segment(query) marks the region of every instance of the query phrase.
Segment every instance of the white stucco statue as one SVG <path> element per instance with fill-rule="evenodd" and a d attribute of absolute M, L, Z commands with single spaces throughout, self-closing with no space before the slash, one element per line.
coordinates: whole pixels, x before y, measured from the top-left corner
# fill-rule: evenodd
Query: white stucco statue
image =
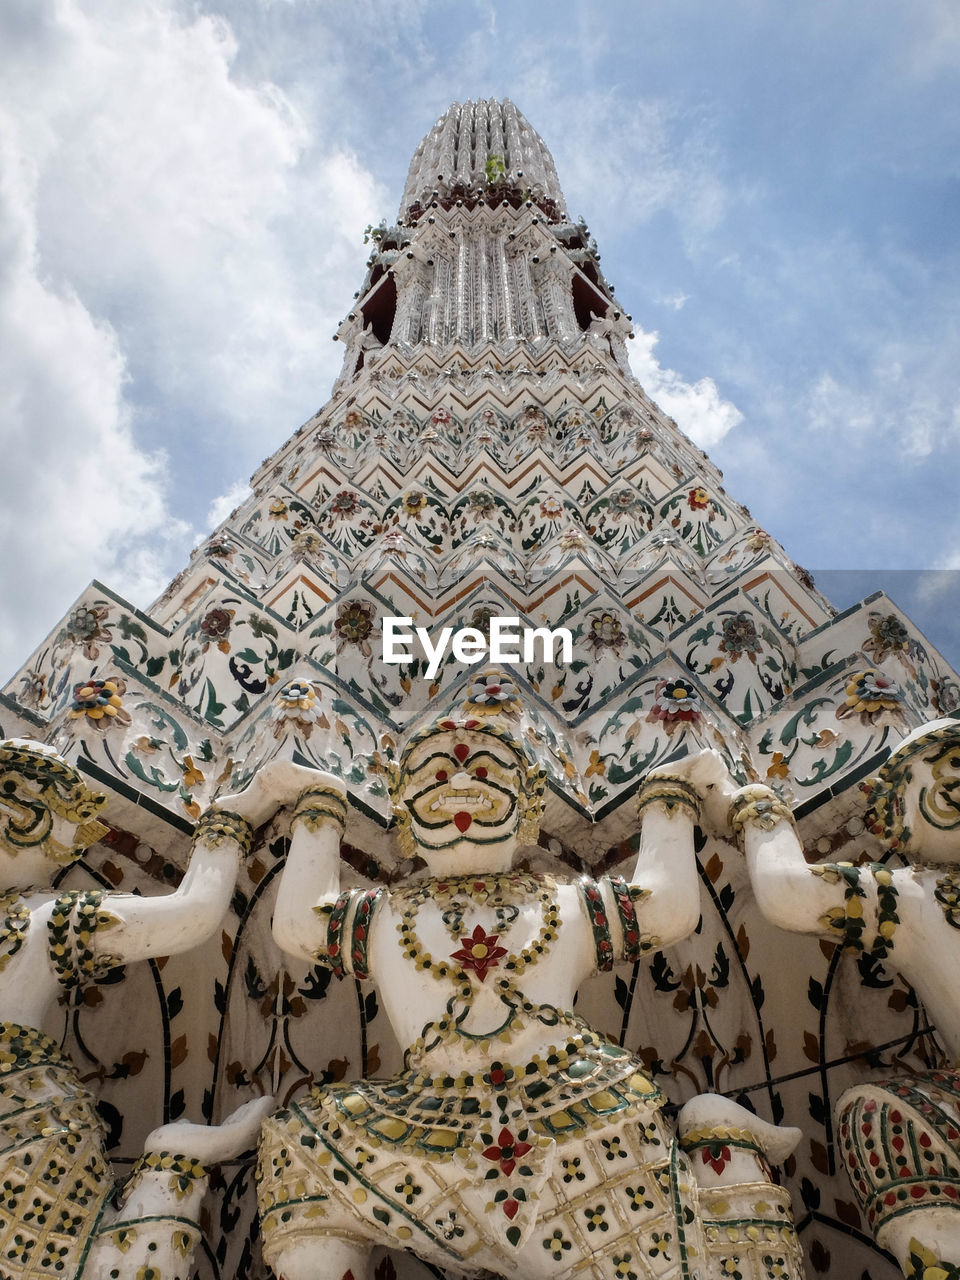
<path fill-rule="evenodd" d="M 871 785 L 867 824 L 911 865 L 806 864 L 789 810 L 767 787 L 746 787 L 733 798 L 732 821 L 740 833 L 758 903 L 767 918 L 785 929 L 832 938 L 852 952 L 869 953 L 898 969 L 915 988 L 954 1061 L 960 1053 L 960 721 L 941 720 L 919 727 L 893 752 Z M 842 1161 L 878 1243 L 896 1256 L 908 1277 L 948 1280 L 960 1276 L 960 1074 L 948 1069 L 900 1079 L 869 1082 L 845 1091 L 837 1105 Z"/>
<path fill-rule="evenodd" d="M 57 872 L 107 831 L 96 818 L 106 799 L 88 790 L 77 772 L 42 743 L 14 739 L 0 744 L 0 1271 L 6 1277 L 160 1277 L 170 1280 L 192 1275 L 191 1256 L 200 1236 L 199 1213 L 211 1165 L 254 1146 L 270 1097 L 241 1106 L 221 1127 L 178 1122 L 153 1131 L 117 1202 L 113 1202 L 114 1176 L 105 1153 L 101 1121 L 70 1060 L 43 1029 L 63 996 L 75 997 L 104 970 L 144 958 L 184 951 L 208 937 L 220 923 L 235 883 L 239 859 L 249 848 L 263 795 L 231 798 L 231 810 L 209 809 L 198 824 L 190 866 L 177 892 L 156 899 L 90 889 L 59 892 L 51 886 Z"/>
<path fill-rule="evenodd" d="M 486 694 L 412 735 L 391 781 L 401 844 L 427 864 L 427 875 L 392 888 L 339 890 L 339 849 L 345 811 L 343 785 L 327 776 L 303 795 L 294 813 L 291 846 L 274 914 L 274 934 L 284 951 L 375 983 L 406 1056 L 398 1076 L 320 1087 L 264 1124 L 258 1187 L 265 1257 L 283 1280 L 369 1280 L 371 1249 L 387 1244 L 464 1275 L 486 1272 L 529 1279 L 578 1275 L 624 1280 L 795 1277 L 802 1275 L 786 1195 L 766 1176 L 762 1148 L 778 1131 L 725 1099 L 711 1098 L 691 1120 L 690 1156 L 661 1116 L 664 1096 L 629 1052 L 593 1030 L 572 1010 L 578 986 L 590 975 L 690 934 L 700 917 L 693 829 L 715 780 L 726 776 L 719 756 L 706 752 L 650 775 L 638 797 L 643 826 L 639 854 L 627 880 L 616 875 L 567 881 L 513 869 L 519 848 L 536 842 L 545 776 L 515 719 L 520 713 L 488 672 Z M 716 1188 L 735 1166 L 755 1190 L 748 1209 L 734 1196 L 738 1222 L 706 1239 L 698 1170 Z"/>

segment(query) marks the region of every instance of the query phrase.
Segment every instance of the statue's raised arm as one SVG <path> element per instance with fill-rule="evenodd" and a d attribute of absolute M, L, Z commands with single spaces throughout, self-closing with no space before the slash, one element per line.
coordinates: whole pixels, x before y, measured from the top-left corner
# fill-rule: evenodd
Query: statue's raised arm
<path fill-rule="evenodd" d="M 696 928 L 700 914 L 699 885 L 693 832 L 705 815 L 715 822 L 721 821 L 734 789 L 726 766 L 717 751 L 706 750 L 649 771 L 637 797 L 637 811 L 641 821 L 639 853 L 631 877 L 630 890 L 637 904 L 638 926 L 642 935 L 658 946 L 672 944 L 688 936 Z"/>
<path fill-rule="evenodd" d="M 784 929 L 830 937 L 852 953 L 867 953 L 900 971 L 917 992 L 954 1060 L 960 1056 L 960 873 L 960 721 L 941 720 L 921 726 L 902 741 L 866 788 L 865 825 L 887 845 L 882 862 L 806 864 L 788 807 L 765 787 L 746 787 L 734 799 L 731 814 L 743 844 L 757 901 L 766 917 Z M 837 1122 L 845 1167 L 878 1243 L 895 1255 L 908 1277 L 960 1275 L 960 1076 L 952 1069 L 903 1079 L 871 1080 L 848 1089 L 838 1101 Z"/>
<path fill-rule="evenodd" d="M 329 937 L 329 927 L 340 893 L 340 846 L 346 820 L 345 784 L 335 775 L 311 771 L 308 783 L 298 791 L 291 821 L 291 841 L 274 911 L 273 930 L 275 940 L 284 952 L 302 959 L 315 960 L 322 956 L 324 964 L 331 958 L 330 945 L 339 945 Z"/>
<path fill-rule="evenodd" d="M 882 926 L 883 900 L 890 882 L 890 873 L 882 867 L 873 871 L 840 864 L 809 864 L 805 859 L 791 809 L 770 787 L 754 783 L 739 790 L 734 796 L 729 817 L 745 854 L 752 886 L 760 911 L 772 923 L 788 931 L 817 935 L 851 946 L 865 934 L 872 939 L 881 927 L 889 934 L 889 926 Z"/>
<path fill-rule="evenodd" d="M 154 1130 L 119 1199 L 105 1149 L 103 1124 L 71 1061 L 45 1028 L 60 998 L 75 999 L 103 972 L 120 963 L 185 950 L 207 938 L 218 927 L 234 887 L 240 858 L 249 851 L 254 827 L 278 806 L 268 794 L 269 775 L 251 795 L 232 798 L 230 808 L 208 810 L 198 823 L 190 866 L 178 890 L 153 899 L 92 888 L 57 891 L 55 877 L 109 830 L 99 820 L 107 798 L 91 791 L 75 769 L 44 744 L 23 740 L 0 742 L 0 931 L 4 940 L 0 960 L 0 1177 L 6 1190 L 3 1209 L 3 1275 L 12 1277 L 151 1274 L 176 1279 L 193 1273 L 191 1258 L 201 1236 L 199 1218 L 211 1166 L 255 1146 L 261 1122 L 274 1103 L 270 1097 L 252 1100 L 218 1126 L 181 1123 Z"/>
<path fill-rule="evenodd" d="M 233 892 L 239 868 L 251 850 L 255 831 L 281 808 L 290 805 L 317 775 L 317 771 L 280 760 L 263 765 L 244 792 L 219 797 L 201 816 L 195 829 L 188 868 L 178 888 L 172 893 L 146 897 L 132 894 L 110 893 L 104 907 L 110 918 L 94 950 L 104 949 L 113 963 L 126 963 L 158 955 L 173 955 L 192 949 L 214 933 L 223 918 Z"/>

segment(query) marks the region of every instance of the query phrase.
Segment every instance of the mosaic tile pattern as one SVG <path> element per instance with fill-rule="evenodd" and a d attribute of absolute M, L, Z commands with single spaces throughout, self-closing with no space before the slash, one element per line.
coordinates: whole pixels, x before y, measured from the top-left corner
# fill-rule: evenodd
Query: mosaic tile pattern
<path fill-rule="evenodd" d="M 0 694 L 0 731 L 50 742 L 109 798 L 106 835 L 60 876 L 61 888 L 163 892 L 183 876 L 194 821 L 217 794 L 243 786 L 266 761 L 281 755 L 339 774 L 349 786 L 349 888 L 388 883 L 404 865 L 391 830 L 382 767 L 433 701 L 452 701 L 470 675 L 449 661 L 430 682 L 422 659 L 389 668 L 378 659 L 381 618 L 406 615 L 422 626 L 480 625 L 493 613 L 573 631 L 574 661 L 551 668 L 534 662 L 511 673 L 544 748 L 549 797 L 536 870 L 594 877 L 617 867 L 636 847 L 632 800 L 646 771 L 678 752 L 716 745 L 740 781 L 766 781 L 795 809 L 811 861 L 895 860 L 864 827 L 858 784 L 917 723 L 960 711 L 960 681 L 894 604 L 880 595 L 838 616 L 805 573 L 723 488 L 720 472 L 631 378 L 624 350 L 629 321 L 603 277 L 588 229 L 567 217 L 555 175 L 522 192 L 496 171 L 479 191 L 451 178 L 434 198 L 415 175 L 436 170 L 443 138 L 416 159 L 400 222 L 377 228 L 365 282 L 341 331 L 345 365 L 329 401 L 254 473 L 250 496 L 196 549 L 189 563 L 146 614 L 95 581 Z M 782 937 L 760 918 L 735 844 L 711 837 L 700 851 L 702 923 L 696 936 L 666 951 L 653 949 L 584 988 L 578 1008 L 641 1059 L 675 1104 L 706 1088 L 728 1093 L 770 1119 L 801 1125 L 806 1138 L 786 1168 L 810 1275 L 890 1280 L 897 1271 L 874 1247 L 869 1224 L 841 1170 L 845 1149 L 832 1117 L 837 1098 L 850 1083 L 908 1067 L 934 1071 L 945 1056 L 913 992 L 871 952 L 842 958 L 839 943 Z M 260 1091 L 296 1106 L 313 1086 L 399 1070 L 399 1050 L 369 988 L 283 959 L 268 926 L 288 835 L 282 818 L 260 833 L 218 937 L 200 951 L 95 979 L 68 1016 L 66 1045 L 99 1098 L 117 1171 L 129 1168 L 149 1127 L 179 1117 L 217 1119 Z M 199 1275 L 262 1278 L 251 1168 L 241 1162 L 218 1174 Z M 565 1224 L 542 1247 L 564 1255 Z"/>

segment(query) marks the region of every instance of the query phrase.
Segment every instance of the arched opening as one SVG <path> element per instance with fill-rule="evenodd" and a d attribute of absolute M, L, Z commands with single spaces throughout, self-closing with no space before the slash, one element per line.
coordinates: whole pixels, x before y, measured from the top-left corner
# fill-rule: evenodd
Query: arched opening
<path fill-rule="evenodd" d="M 578 270 L 572 277 L 572 293 L 574 309 L 577 322 L 582 331 L 587 331 L 594 316 L 605 317 L 610 301 Z"/>
<path fill-rule="evenodd" d="M 361 313 L 363 317 L 364 328 L 371 327 L 374 335 L 381 343 L 386 344 L 389 340 L 396 312 L 397 298 L 396 285 L 392 275 L 387 274 L 382 277 L 374 289 L 368 294 L 361 307 Z"/>

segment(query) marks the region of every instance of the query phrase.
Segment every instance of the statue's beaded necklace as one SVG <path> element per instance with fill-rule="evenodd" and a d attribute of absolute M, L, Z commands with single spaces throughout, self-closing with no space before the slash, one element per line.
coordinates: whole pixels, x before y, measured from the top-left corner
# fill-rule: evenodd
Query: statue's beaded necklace
<path fill-rule="evenodd" d="M 401 911 L 397 927 L 404 956 L 420 971 L 428 972 L 438 981 L 450 981 L 455 988 L 443 1017 L 427 1025 L 412 1050 L 428 1050 L 441 1041 L 509 1039 L 511 1030 L 519 1030 L 524 1024 L 517 1016 L 519 1011 L 554 1022 L 559 1018 L 556 1010 L 531 1004 L 519 989 L 515 979 L 547 953 L 558 935 L 561 922 L 555 882 L 550 877 L 518 874 L 495 874 L 428 880 L 395 893 L 394 901 Z M 499 970 L 492 986 L 508 1011 L 503 1024 L 480 1033 L 469 1032 L 464 1026 L 480 986 L 492 969 Z M 450 938 L 462 945 L 446 959 L 437 959 L 426 949 L 416 930 L 417 916 L 424 903 L 430 901 L 437 907 Z M 533 901 L 540 902 L 541 924 L 536 938 L 515 954 L 498 945 L 520 915 L 519 907 Z M 464 917 L 470 905 L 492 909 L 497 921 L 497 932 L 489 934 L 478 924 L 469 936 L 464 936 Z"/>
<path fill-rule="evenodd" d="M 542 922 L 537 939 L 515 955 L 509 954 L 503 965 L 491 964 L 484 967 L 500 967 L 518 975 L 548 952 L 551 943 L 556 939 L 560 924 L 555 882 L 550 877 L 508 874 L 499 875 L 460 877 L 426 881 L 394 893 L 394 901 L 402 908 L 400 922 L 397 926 L 405 956 L 414 962 L 418 970 L 427 970 L 440 981 L 450 977 L 457 983 L 468 978 L 464 967 L 436 959 L 426 950 L 416 933 L 415 922 L 423 902 L 432 901 L 439 909 L 448 932 L 453 940 L 462 942 L 463 918 L 469 903 L 494 910 L 500 930 L 498 937 L 508 931 L 518 916 L 518 906 L 535 899 L 541 903 Z M 476 965 L 468 962 L 466 968 L 476 971 Z"/>

